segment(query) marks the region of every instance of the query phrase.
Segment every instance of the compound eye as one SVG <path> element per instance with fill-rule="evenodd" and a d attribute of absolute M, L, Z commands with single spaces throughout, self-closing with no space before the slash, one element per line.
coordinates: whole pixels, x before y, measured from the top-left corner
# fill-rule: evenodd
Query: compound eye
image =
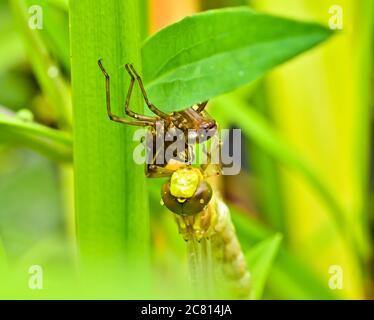
<path fill-rule="evenodd" d="M 212 198 L 212 189 L 209 183 L 205 181 L 200 182 L 195 192 L 192 197 L 188 198 L 179 198 L 172 195 L 170 191 L 170 180 L 163 185 L 162 191 L 162 199 L 166 207 L 171 211 L 179 215 L 194 215 L 202 211 Z"/>

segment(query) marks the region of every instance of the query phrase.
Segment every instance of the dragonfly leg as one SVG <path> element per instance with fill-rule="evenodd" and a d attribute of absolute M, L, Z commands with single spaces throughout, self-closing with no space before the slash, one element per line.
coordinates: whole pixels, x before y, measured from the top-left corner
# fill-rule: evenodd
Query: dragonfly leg
<path fill-rule="evenodd" d="M 150 178 L 155 178 L 166 177 L 170 176 L 177 170 L 186 166 L 187 165 L 183 162 L 176 160 L 171 160 L 168 162 L 164 164 L 156 164 L 156 153 L 152 159 L 152 163 L 148 164 L 146 164 L 145 171 L 146 176 Z"/>
<path fill-rule="evenodd" d="M 125 113 L 129 116 L 138 120 L 146 121 L 155 122 L 157 119 L 153 117 L 150 117 L 136 113 L 131 110 L 129 105 L 132 92 L 135 80 L 135 78 L 132 72 L 130 71 L 129 64 L 126 64 L 125 67 L 131 78 L 130 84 L 129 86 L 127 95 L 125 103 Z"/>
<path fill-rule="evenodd" d="M 111 110 L 110 88 L 110 78 L 108 74 L 104 68 L 102 64 L 102 59 L 98 59 L 98 64 L 102 72 L 105 77 L 106 89 L 106 99 L 107 113 L 110 119 L 110 120 L 124 124 L 130 125 L 141 126 L 153 126 L 154 122 L 153 121 L 141 120 L 142 119 L 136 120 L 129 120 L 127 119 L 113 114 Z"/>
<path fill-rule="evenodd" d="M 142 80 L 138 73 L 136 71 L 132 64 L 129 64 L 127 70 L 132 76 L 133 78 L 135 75 L 136 80 L 137 80 L 143 96 L 144 100 L 146 103 L 149 109 L 158 116 L 164 119 L 168 118 L 170 116 L 160 110 L 154 105 L 149 101 L 144 87 Z"/>
<path fill-rule="evenodd" d="M 198 104 L 198 109 L 197 107 L 196 112 L 201 113 L 205 108 L 208 102 L 209 101 L 205 101 L 203 102 Z"/>
<path fill-rule="evenodd" d="M 173 171 L 166 168 L 167 164 L 168 163 L 157 163 L 157 158 L 164 152 L 162 147 L 161 147 L 157 149 L 156 146 L 157 145 L 155 139 L 158 139 L 158 135 L 157 137 L 155 132 L 151 137 L 152 139 L 151 140 L 147 142 L 150 151 L 148 152 L 152 152 L 152 158 L 150 159 L 150 163 L 146 163 L 145 168 L 145 173 L 146 177 L 151 178 L 155 178 L 166 177 L 170 176 L 173 172 Z"/>

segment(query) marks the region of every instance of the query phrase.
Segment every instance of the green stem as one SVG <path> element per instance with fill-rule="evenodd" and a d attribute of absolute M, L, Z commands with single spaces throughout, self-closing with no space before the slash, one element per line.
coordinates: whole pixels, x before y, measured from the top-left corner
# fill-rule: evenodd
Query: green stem
<path fill-rule="evenodd" d="M 358 173 L 358 184 L 361 196 L 357 210 L 359 223 L 356 229 L 356 236 L 361 239 L 359 250 L 363 259 L 364 263 L 366 263 L 371 254 L 373 249 L 370 245 L 370 232 L 369 227 L 371 218 L 369 214 L 369 194 L 368 190 L 370 183 L 370 167 L 371 149 L 370 147 L 372 143 L 371 134 L 373 103 L 372 105 L 373 89 L 373 82 L 374 66 L 373 62 L 374 44 L 374 1 L 364 1 L 357 4 L 356 23 L 360 25 L 360 32 L 357 33 L 357 57 L 357 66 L 355 76 L 355 80 L 358 100 L 354 119 L 355 125 L 354 136 L 355 142 L 353 146 L 352 155 L 356 159 L 355 163 Z"/>
<path fill-rule="evenodd" d="M 111 97 L 112 111 L 116 114 L 123 116 L 123 106 L 130 78 L 122 66 L 130 61 L 139 70 L 141 69 L 140 50 L 140 31 L 138 17 L 139 1 L 121 0 L 106 1 L 74 0 L 70 2 L 70 26 L 72 65 L 72 84 L 74 119 L 74 157 L 77 228 L 79 246 L 82 262 L 105 263 L 135 264 L 141 267 L 147 268 L 150 241 L 148 205 L 143 168 L 135 164 L 132 156 L 134 148 L 133 136 L 134 128 L 110 121 L 107 116 L 105 97 L 105 79 L 97 64 L 98 58 L 103 58 L 103 63 L 111 77 Z M 131 106 L 134 111 L 140 111 L 143 105 L 140 95 L 133 94 Z"/>

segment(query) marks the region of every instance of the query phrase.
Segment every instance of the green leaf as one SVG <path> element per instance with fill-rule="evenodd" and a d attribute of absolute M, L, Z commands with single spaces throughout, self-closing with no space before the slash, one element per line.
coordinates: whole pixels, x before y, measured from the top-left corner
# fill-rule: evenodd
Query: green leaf
<path fill-rule="evenodd" d="M 246 256 L 248 265 L 251 272 L 252 280 L 251 299 L 260 299 L 269 273 L 275 258 L 278 252 L 282 239 L 282 235 L 278 233 L 273 236 L 265 240 L 258 244 L 250 250 Z"/>
<path fill-rule="evenodd" d="M 203 12 L 184 19 L 163 29 L 145 41 L 142 52 L 144 76 L 147 91 L 152 102 L 164 110 L 169 112 L 182 109 L 231 90 L 257 78 L 267 71 L 318 44 L 329 37 L 333 33 L 320 25 L 295 21 L 255 12 L 246 7 L 236 7 Z"/>
<path fill-rule="evenodd" d="M 127 61 L 133 61 L 139 70 L 141 65 L 140 52 L 140 28 L 138 18 L 139 2 L 131 0 L 98 1 L 80 0 L 70 2 L 71 65 L 74 120 L 74 165 L 75 173 L 77 228 L 79 248 L 84 265 L 104 263 L 119 265 L 139 264 L 145 269 L 149 266 L 150 239 L 148 205 L 143 166 L 135 165 L 133 158 L 133 151 L 136 144 L 132 139 L 135 128 L 110 121 L 106 109 L 105 78 L 97 64 L 98 58 L 103 58 L 103 64 L 111 78 L 111 102 L 114 114 L 123 115 L 123 104 L 130 79 L 124 68 L 118 68 Z M 131 105 L 134 111 L 139 111 L 143 105 L 140 95 L 133 94 Z M 139 269 L 133 276 L 142 274 Z"/>
<path fill-rule="evenodd" d="M 69 0 L 48 0 L 49 3 L 54 5 L 58 7 L 62 10 L 68 11 L 69 5 Z"/>
<path fill-rule="evenodd" d="M 35 150 L 56 160 L 67 161 L 72 161 L 72 141 L 71 136 L 67 133 L 44 126 L 36 123 L 31 120 L 25 120 L 16 115 L 14 116 L 0 113 L 0 130 L 2 141 L 14 141 L 17 143 Z"/>

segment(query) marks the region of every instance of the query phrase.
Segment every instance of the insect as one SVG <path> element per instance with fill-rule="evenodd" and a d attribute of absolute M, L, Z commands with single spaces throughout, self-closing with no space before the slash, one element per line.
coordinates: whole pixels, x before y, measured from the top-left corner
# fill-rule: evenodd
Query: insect
<path fill-rule="evenodd" d="M 168 182 L 164 184 L 162 191 L 162 199 L 166 206 L 175 213 L 175 217 L 179 228 L 179 232 L 188 243 L 189 251 L 189 257 L 191 269 L 201 269 L 195 274 L 204 274 L 204 279 L 193 279 L 197 287 L 200 282 L 205 282 L 205 286 L 209 286 L 209 282 L 217 282 L 221 284 L 216 288 L 230 292 L 234 298 L 248 298 L 250 287 L 250 275 L 231 219 L 229 210 L 217 191 L 213 189 L 207 181 L 208 177 L 204 176 L 204 171 L 200 168 L 194 168 L 190 166 L 181 166 L 172 175 Z M 205 268 L 209 262 L 222 268 Z M 212 259 L 206 257 L 211 253 L 213 255 Z M 221 279 L 225 279 L 223 286 Z"/>
<path fill-rule="evenodd" d="M 98 64 L 105 78 L 107 112 L 110 120 L 128 125 L 149 127 L 146 140 L 147 150 L 150 154 L 150 163 L 146 163 L 145 170 L 146 176 L 151 178 L 164 177 L 169 178 L 162 187 L 161 193 L 162 201 L 168 209 L 174 213 L 178 225 L 179 231 L 188 243 L 190 254 L 190 264 L 193 270 L 208 265 L 207 258 L 210 252 L 213 256 L 213 261 L 225 269 L 216 278 L 223 276 L 227 279 L 226 283 L 228 287 L 234 287 L 233 291 L 239 297 L 248 297 L 250 284 L 250 275 L 231 220 L 229 211 L 219 194 L 208 181 L 212 176 L 220 174 L 220 166 L 211 162 L 211 153 L 205 150 L 208 162 L 197 167 L 190 164 L 193 154 L 191 146 L 187 141 L 192 141 L 197 144 L 205 143 L 213 137 L 218 131 L 217 124 L 204 110 L 208 102 L 203 102 L 184 110 L 168 114 L 161 111 L 149 101 L 141 78 L 135 70 L 132 64 L 126 64 L 125 67 L 131 79 L 124 106 L 124 111 L 132 120 L 112 114 L 110 99 L 110 78 L 99 59 Z M 160 152 L 165 156 L 164 152 L 156 148 L 157 137 L 169 146 L 176 141 L 167 139 L 167 135 L 176 131 L 180 132 L 175 138 L 184 137 L 182 151 L 173 153 L 173 157 L 164 158 L 165 162 L 156 162 Z M 147 107 L 156 115 L 153 117 L 147 116 L 131 111 L 129 105 L 131 96 L 135 81 L 137 81 Z M 214 146 L 220 149 L 220 142 Z M 162 130 L 157 129 L 161 123 Z"/>
<path fill-rule="evenodd" d="M 147 161 L 145 168 L 146 177 L 156 178 L 170 175 L 175 169 L 174 167 L 175 161 L 169 161 L 174 159 L 178 162 L 191 162 L 190 148 L 186 142 L 194 140 L 197 144 L 208 140 L 213 136 L 217 129 L 216 121 L 210 117 L 204 110 L 207 104 L 207 101 L 200 103 L 185 110 L 168 114 L 163 112 L 150 102 L 148 98 L 141 78 L 135 70 L 132 64 L 126 64 L 125 67 L 131 79 L 126 98 L 124 108 L 125 114 L 133 119 L 129 119 L 115 115 L 111 112 L 110 87 L 110 77 L 104 68 L 101 59 L 98 62 L 100 68 L 105 77 L 106 89 L 106 102 L 108 117 L 113 121 L 128 125 L 141 126 L 149 128 L 146 140 L 147 149 L 152 151 L 150 153 L 151 161 Z M 131 111 L 129 105 L 135 81 L 137 81 L 146 105 L 156 115 L 153 117 L 144 115 Z M 174 140 L 182 138 L 174 134 L 178 131 L 184 135 L 183 140 L 185 142 L 183 151 L 178 154 L 173 153 L 173 159 L 165 157 L 165 154 L 160 155 L 163 161 L 156 161 L 160 153 L 156 145 L 157 140 L 161 140 L 164 144 L 163 149 L 167 150 L 169 146 L 176 142 Z M 166 135 L 173 136 L 176 139 L 167 139 Z M 162 130 L 157 129 L 157 125 L 162 126 Z"/>

